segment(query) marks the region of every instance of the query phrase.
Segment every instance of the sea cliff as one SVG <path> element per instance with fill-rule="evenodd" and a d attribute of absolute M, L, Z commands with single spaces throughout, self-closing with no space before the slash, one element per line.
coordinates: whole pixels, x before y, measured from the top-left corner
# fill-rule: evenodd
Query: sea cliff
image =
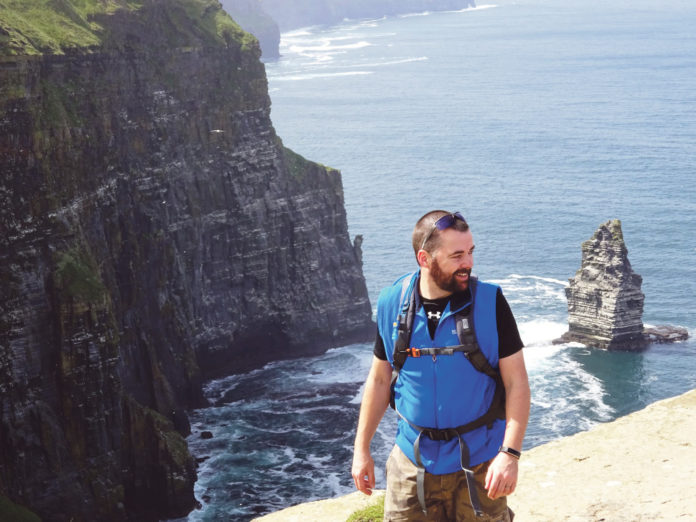
<path fill-rule="evenodd" d="M 252 368 L 274 359 L 311 354 L 374 335 L 359 246 L 348 238 L 340 172 L 308 161 L 284 147 L 272 127 L 265 74 L 257 42 L 226 15 L 218 2 L 209 0 L 65 1 L 45 5 L 37 1 L 12 2 L 0 11 L 0 447 L 0 494 L 50 520 L 153 520 L 184 515 L 195 505 L 192 488 L 197 475 L 183 436 L 190 432 L 186 410 L 200 404 L 203 380 Z"/>

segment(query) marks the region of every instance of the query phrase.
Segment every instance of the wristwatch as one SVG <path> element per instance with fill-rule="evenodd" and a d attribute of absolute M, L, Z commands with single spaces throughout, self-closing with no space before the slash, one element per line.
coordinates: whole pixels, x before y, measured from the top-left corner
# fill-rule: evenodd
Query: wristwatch
<path fill-rule="evenodd" d="M 515 449 L 511 448 L 507 446 L 500 446 L 499 451 L 499 452 L 503 452 L 508 454 L 516 458 L 516 459 L 520 459 L 521 456 L 521 452 Z"/>

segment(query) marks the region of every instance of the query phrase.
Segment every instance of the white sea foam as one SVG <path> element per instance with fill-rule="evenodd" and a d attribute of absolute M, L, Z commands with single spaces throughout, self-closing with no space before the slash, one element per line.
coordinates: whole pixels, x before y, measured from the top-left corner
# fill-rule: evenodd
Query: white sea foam
<path fill-rule="evenodd" d="M 529 372 L 538 371 L 548 366 L 548 360 L 557 355 L 562 349 L 562 345 L 549 345 L 543 346 L 535 346 L 531 347 L 527 345 L 524 350 L 524 355 L 525 363 Z"/>
<path fill-rule="evenodd" d="M 290 45 L 289 50 L 298 54 L 305 54 L 309 52 L 323 52 L 347 50 L 358 49 L 374 45 L 366 41 L 359 41 L 354 43 L 342 45 L 335 45 L 331 43 L 331 40 L 326 40 L 319 43 L 319 45 L 299 46 L 301 45 Z"/>
<path fill-rule="evenodd" d="M 328 46 L 332 44 L 332 42 L 354 40 L 365 37 L 364 35 L 352 34 L 347 34 L 349 35 L 341 36 L 321 37 L 318 35 L 311 35 L 296 37 L 282 37 L 280 44 L 281 48 L 290 48 L 291 45 L 304 44 L 315 44 L 320 43 L 321 45 Z"/>
<path fill-rule="evenodd" d="M 378 27 L 379 23 L 385 19 L 371 20 L 367 20 L 357 23 L 350 25 L 346 25 L 340 26 L 336 28 L 337 30 L 350 31 L 360 30 L 361 29 Z M 344 19 L 344 23 L 354 22 L 354 20 Z"/>
<path fill-rule="evenodd" d="M 307 29 L 309 28 L 303 28 L 305 29 L 300 29 L 286 32 L 282 34 L 282 38 L 291 38 L 301 36 L 308 36 L 313 34 L 312 32 Z"/>
<path fill-rule="evenodd" d="M 426 61 L 430 59 L 424 55 L 419 57 L 411 57 L 400 59 L 383 61 L 379 62 L 357 63 L 342 65 L 324 64 L 316 66 L 318 68 L 343 69 L 366 68 L 377 68 L 392 65 L 397 65 L 409 63 Z"/>
<path fill-rule="evenodd" d="M 550 345 L 553 340 L 559 338 L 567 329 L 567 324 L 542 318 L 538 318 L 530 321 L 521 322 L 517 325 L 522 339 L 526 347 L 537 347 Z"/>
<path fill-rule="evenodd" d="M 360 387 L 358 391 L 354 396 L 349 402 L 351 404 L 361 404 L 362 398 L 364 391 L 365 384 L 363 383 Z"/>
<path fill-rule="evenodd" d="M 374 45 L 369 42 L 362 40 L 356 42 L 343 44 L 335 44 L 336 37 L 332 39 L 312 40 L 304 42 L 290 41 L 281 46 L 281 54 L 306 58 L 312 62 L 303 64 L 303 68 L 308 65 L 325 64 L 332 62 L 337 55 L 342 55 L 352 51 L 368 47 Z"/>
<path fill-rule="evenodd" d="M 354 76 L 361 76 L 374 74 L 372 71 L 351 71 L 349 72 L 319 73 L 311 73 L 286 76 L 281 76 L 274 78 L 274 81 L 295 81 L 310 80 L 318 78 L 334 78 Z"/>
<path fill-rule="evenodd" d="M 460 10 L 450 11 L 451 12 L 461 12 L 476 11 L 489 9 L 498 7 L 498 5 L 492 4 L 486 4 L 477 6 L 473 7 L 470 7 L 464 8 Z"/>
<path fill-rule="evenodd" d="M 427 16 L 431 14 L 431 12 L 429 11 L 423 11 L 425 12 L 411 13 L 410 13 L 398 15 L 399 18 L 405 18 L 416 17 Z"/>
<path fill-rule="evenodd" d="M 586 371 L 580 363 L 571 357 L 572 349 L 564 346 L 547 348 L 546 357 L 539 357 L 529 368 L 530 385 L 533 391 L 532 398 L 532 406 L 536 423 L 530 427 L 530 439 L 537 432 L 545 433 L 546 441 L 550 432 L 559 436 L 564 433 L 588 429 L 598 422 L 602 422 L 613 418 L 615 411 L 605 401 L 606 393 L 602 381 Z M 525 356 L 543 349 L 525 350 Z M 567 391 L 573 389 L 573 394 Z M 586 413 L 592 411 L 592 416 Z"/>
<path fill-rule="evenodd" d="M 556 284 L 563 286 L 568 286 L 568 281 L 561 280 L 553 278 L 538 276 L 531 275 L 527 275 L 511 274 L 509 277 L 514 280 L 528 279 L 537 280 L 549 283 Z"/>

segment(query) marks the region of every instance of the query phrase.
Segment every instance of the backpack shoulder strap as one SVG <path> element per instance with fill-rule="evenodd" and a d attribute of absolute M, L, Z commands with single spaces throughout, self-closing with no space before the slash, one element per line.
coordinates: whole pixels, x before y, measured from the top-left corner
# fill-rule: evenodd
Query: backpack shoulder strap
<path fill-rule="evenodd" d="M 455 321 L 458 339 L 461 345 L 470 346 L 474 349 L 464 352 L 464 353 L 476 370 L 487 375 L 495 380 L 500 377 L 499 371 L 492 367 L 490 363 L 481 350 L 476 338 L 474 317 L 476 292 L 478 281 L 476 277 L 470 277 L 470 287 L 472 299 L 470 306 L 455 314 Z"/>
<path fill-rule="evenodd" d="M 402 282 L 402 289 L 399 304 L 401 308 L 400 312 L 397 318 L 397 338 L 394 344 L 393 354 L 390 403 L 392 408 L 395 408 L 395 398 L 394 387 L 400 371 L 405 363 L 408 356 L 406 351 L 409 346 L 416 309 L 415 290 L 407 293 L 416 274 L 412 273 L 404 278 Z"/>
<path fill-rule="evenodd" d="M 455 314 L 455 320 L 458 338 L 461 345 L 470 346 L 474 349 L 465 351 L 464 354 L 475 369 L 493 379 L 496 385 L 495 394 L 488 412 L 474 423 L 472 425 L 486 424 L 491 425 L 496 418 L 505 418 L 505 393 L 500 371 L 492 366 L 481 349 L 476 337 L 474 317 L 476 292 L 478 281 L 476 277 L 471 277 L 470 284 L 472 299 L 471 306 Z"/>

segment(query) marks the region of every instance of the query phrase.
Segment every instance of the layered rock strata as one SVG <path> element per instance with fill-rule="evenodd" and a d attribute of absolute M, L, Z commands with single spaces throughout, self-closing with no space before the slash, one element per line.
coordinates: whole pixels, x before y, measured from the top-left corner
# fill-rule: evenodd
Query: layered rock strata
<path fill-rule="evenodd" d="M 271 124 L 266 80 L 258 46 L 210 0 L 146 0 L 140 3 L 59 1 L 45 8 L 50 26 L 32 27 L 37 18 L 4 8 L 0 13 L 0 299 L 0 494 L 33 510 L 47 520 L 154 520 L 185 515 L 195 504 L 192 487 L 197 474 L 183 437 L 189 431 L 186 409 L 201 403 L 201 383 L 209 378 L 256 367 L 270 360 L 315 353 L 374 335 L 359 250 L 348 238 L 340 173 L 308 161 L 283 147 Z"/>
<path fill-rule="evenodd" d="M 632 270 L 628 257 L 619 220 L 612 220 L 600 226 L 591 239 L 582 243 L 582 260 L 581 267 L 574 277 L 570 279 L 566 292 L 568 302 L 569 330 L 562 338 L 563 342 L 576 341 L 591 346 L 603 349 L 626 350 L 640 350 L 647 344 L 643 334 L 642 318 L 644 295 L 641 290 L 642 278 Z"/>

